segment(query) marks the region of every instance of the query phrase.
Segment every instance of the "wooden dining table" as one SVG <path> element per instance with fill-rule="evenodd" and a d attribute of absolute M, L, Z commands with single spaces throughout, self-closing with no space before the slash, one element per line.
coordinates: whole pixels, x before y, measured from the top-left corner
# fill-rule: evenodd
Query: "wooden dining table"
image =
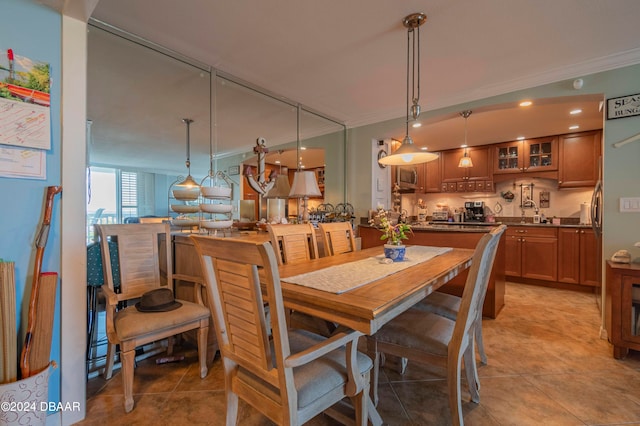
<path fill-rule="evenodd" d="M 287 278 L 342 264 L 383 255 L 382 247 L 375 247 L 339 255 L 314 259 L 303 263 L 282 265 L 279 269 L 285 307 L 333 322 L 361 332 L 366 335 L 372 335 L 392 319 L 408 309 L 440 287 L 471 265 L 473 250 L 456 248 L 423 262 L 412 265 L 405 269 L 383 277 L 351 290 L 338 294 L 287 282 Z"/>

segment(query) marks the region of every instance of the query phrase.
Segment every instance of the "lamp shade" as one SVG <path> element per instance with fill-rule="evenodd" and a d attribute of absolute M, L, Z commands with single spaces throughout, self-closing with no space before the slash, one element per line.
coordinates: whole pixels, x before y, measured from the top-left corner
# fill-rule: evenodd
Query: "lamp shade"
<path fill-rule="evenodd" d="M 289 197 L 316 197 L 322 195 L 317 183 L 315 172 L 311 171 L 296 171 L 294 175 L 293 185 L 289 193 Z"/>
<path fill-rule="evenodd" d="M 411 138 L 408 134 L 398 149 L 391 154 L 384 157 L 379 160 L 379 163 L 385 165 L 404 165 L 424 163 L 437 159 L 438 155 L 434 153 L 423 151 L 415 147 Z"/>
<path fill-rule="evenodd" d="M 465 150 L 463 157 L 461 157 L 459 162 L 458 167 L 464 168 L 468 168 L 473 167 L 473 163 L 471 158 L 467 154 L 466 147 Z"/>
<path fill-rule="evenodd" d="M 281 174 L 276 177 L 275 185 L 264 197 L 270 199 L 273 198 L 288 198 L 291 189 L 290 186 L 288 176 L 284 174 Z"/>

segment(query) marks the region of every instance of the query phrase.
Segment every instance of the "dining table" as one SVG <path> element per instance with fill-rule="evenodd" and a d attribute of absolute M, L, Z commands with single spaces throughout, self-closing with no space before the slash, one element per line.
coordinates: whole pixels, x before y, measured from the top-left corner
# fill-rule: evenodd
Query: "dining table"
<path fill-rule="evenodd" d="M 423 262 L 418 262 L 391 274 L 386 274 L 382 247 L 373 247 L 335 256 L 318 258 L 301 263 L 281 265 L 279 270 L 285 307 L 333 322 L 361 332 L 366 335 L 373 335 L 385 324 L 423 299 L 470 266 L 474 250 L 468 249 L 452 248 Z M 333 267 L 363 260 L 372 258 L 381 264 L 379 278 L 347 291 L 336 293 L 289 282 L 288 278 L 313 272 L 321 274 Z M 355 278 L 347 274 L 343 279 L 348 281 Z M 368 269 L 375 270 L 376 266 L 372 266 Z"/>

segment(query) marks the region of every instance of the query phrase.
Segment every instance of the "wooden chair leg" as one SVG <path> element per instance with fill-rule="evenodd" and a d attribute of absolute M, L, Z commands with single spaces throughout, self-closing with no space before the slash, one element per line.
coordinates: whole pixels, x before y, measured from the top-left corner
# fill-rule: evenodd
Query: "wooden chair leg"
<path fill-rule="evenodd" d="M 450 413 L 451 411 L 451 421 L 454 426 L 459 426 L 465 423 L 463 421 L 462 407 L 460 395 L 461 381 L 461 363 L 462 359 L 461 354 L 455 354 L 449 356 L 447 368 L 447 373 Z"/>
<path fill-rule="evenodd" d="M 108 380 L 111 379 L 113 370 L 116 349 L 116 345 L 109 342 L 108 341 L 107 348 L 106 360 L 103 374 L 104 378 Z"/>
<path fill-rule="evenodd" d="M 198 334 L 197 338 L 198 342 L 198 353 L 200 368 L 200 377 L 205 378 L 207 374 L 208 370 L 207 365 L 207 347 L 208 327 L 208 318 L 206 321 L 206 325 L 202 325 L 198 330 Z"/>
<path fill-rule="evenodd" d="M 484 346 L 482 330 L 482 318 L 480 313 L 478 320 L 477 319 L 475 326 L 475 338 L 482 365 L 487 365 L 488 362 Z"/>
<path fill-rule="evenodd" d="M 363 378 L 365 382 L 362 391 L 350 398 L 355 410 L 355 425 L 364 426 L 368 425 L 368 417 L 367 412 L 370 377 L 368 371 Z"/>
<path fill-rule="evenodd" d="M 133 380 L 134 370 L 135 352 L 135 348 L 127 350 L 122 350 L 121 353 L 122 375 L 124 394 L 124 408 L 127 413 L 131 412 L 134 406 L 133 393 Z"/>
<path fill-rule="evenodd" d="M 479 395 L 480 386 L 477 372 L 476 363 L 473 345 L 471 341 L 464 354 L 464 361 L 466 377 L 468 383 L 469 391 L 471 396 L 471 400 L 475 403 L 480 403 L 480 393 Z"/>

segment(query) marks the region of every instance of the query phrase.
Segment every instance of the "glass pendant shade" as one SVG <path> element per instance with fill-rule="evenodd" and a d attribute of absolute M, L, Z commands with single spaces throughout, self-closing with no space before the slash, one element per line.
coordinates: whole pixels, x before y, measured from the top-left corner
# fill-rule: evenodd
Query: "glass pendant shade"
<path fill-rule="evenodd" d="M 438 155 L 434 153 L 430 153 L 416 148 L 410 136 L 407 135 L 398 149 L 391 154 L 384 157 L 379 160 L 379 163 L 385 165 L 404 165 L 424 163 L 437 159 Z"/>
<path fill-rule="evenodd" d="M 465 148 L 464 156 L 461 158 L 460 159 L 458 166 L 459 167 L 464 168 L 468 168 L 473 167 L 473 163 L 471 159 L 471 157 L 469 157 Z"/>

